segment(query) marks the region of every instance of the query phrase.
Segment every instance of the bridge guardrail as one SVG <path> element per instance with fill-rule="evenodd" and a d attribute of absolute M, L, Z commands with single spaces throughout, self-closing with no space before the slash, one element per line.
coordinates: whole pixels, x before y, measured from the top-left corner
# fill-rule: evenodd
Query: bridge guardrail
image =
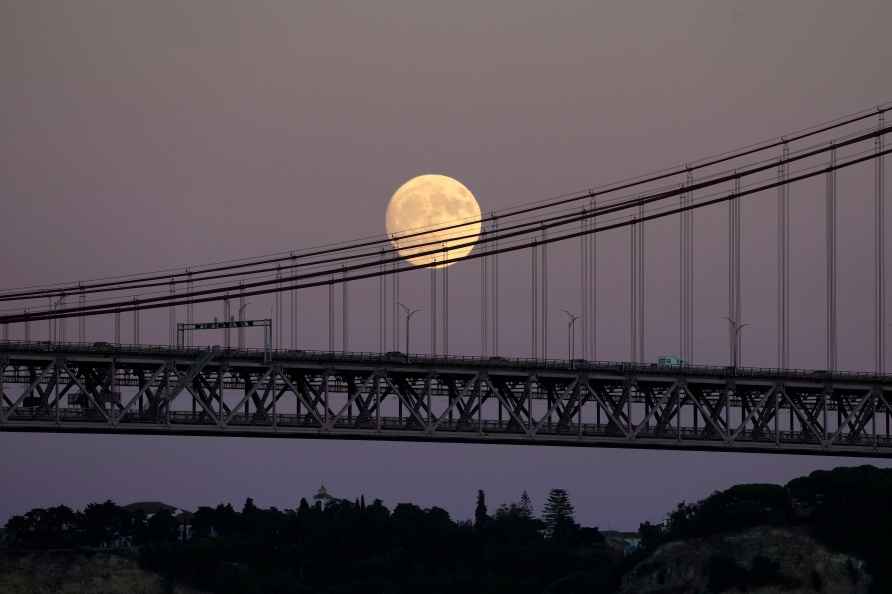
<path fill-rule="evenodd" d="M 355 351 L 345 352 L 304 349 L 279 349 L 272 351 L 273 360 L 337 361 L 370 364 L 404 364 L 449 366 L 454 365 L 485 367 L 537 369 L 572 372 L 582 371 L 620 373 L 652 373 L 662 375 L 703 375 L 726 378 L 730 376 L 738 378 L 768 377 L 819 380 L 869 379 L 879 383 L 892 383 L 892 375 L 879 375 L 864 371 L 830 371 L 818 369 L 785 369 L 766 367 L 736 367 L 709 365 L 692 365 L 674 366 L 616 361 L 590 361 L 512 357 L 480 357 L 460 355 L 410 355 Z M 38 352 L 73 352 L 89 354 L 167 354 L 176 356 L 201 354 L 216 349 L 224 356 L 237 355 L 262 358 L 266 350 L 259 348 L 237 349 L 224 349 L 218 346 L 184 347 L 161 345 L 138 345 L 105 343 L 0 341 L 0 351 L 23 350 Z"/>

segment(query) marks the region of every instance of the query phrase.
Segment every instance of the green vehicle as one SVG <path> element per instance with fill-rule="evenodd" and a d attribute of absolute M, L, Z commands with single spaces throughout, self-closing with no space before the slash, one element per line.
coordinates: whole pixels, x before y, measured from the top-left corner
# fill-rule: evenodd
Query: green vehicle
<path fill-rule="evenodd" d="M 679 367 L 687 365 L 687 361 L 679 357 L 671 355 L 667 356 L 663 356 L 658 358 L 657 364 L 661 366 L 668 366 Z"/>

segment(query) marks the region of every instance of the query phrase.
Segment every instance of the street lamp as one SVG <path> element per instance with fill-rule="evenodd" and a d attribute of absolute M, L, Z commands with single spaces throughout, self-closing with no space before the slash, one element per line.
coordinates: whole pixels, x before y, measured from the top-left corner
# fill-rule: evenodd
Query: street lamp
<path fill-rule="evenodd" d="M 410 324 L 411 318 L 416 314 L 423 310 L 420 308 L 412 310 L 400 302 L 398 304 L 403 310 L 406 316 L 406 320 L 405 324 L 406 330 L 406 354 L 407 360 L 409 355 Z"/>
<path fill-rule="evenodd" d="M 54 342 L 58 341 L 61 342 L 65 342 L 64 329 L 62 318 L 52 321 L 53 326 L 52 337 L 51 337 Z M 65 297 L 63 293 L 51 308 L 53 310 L 59 309 L 64 305 Z"/>
<path fill-rule="evenodd" d="M 240 325 L 237 330 L 238 350 L 244 350 L 245 346 L 245 332 L 244 328 Z M 245 321 L 245 313 L 246 307 L 252 302 L 244 302 L 239 306 L 238 313 L 238 321 L 241 322 Z"/>
<path fill-rule="evenodd" d="M 579 317 L 566 310 L 562 310 L 568 317 L 568 361 L 572 362 L 573 358 L 573 348 L 575 344 L 575 323 Z"/>
<path fill-rule="evenodd" d="M 746 323 L 742 324 L 727 316 L 723 318 L 729 322 L 731 331 L 730 340 L 730 355 L 732 368 L 736 369 L 739 361 L 739 338 L 741 330 L 750 324 Z"/>

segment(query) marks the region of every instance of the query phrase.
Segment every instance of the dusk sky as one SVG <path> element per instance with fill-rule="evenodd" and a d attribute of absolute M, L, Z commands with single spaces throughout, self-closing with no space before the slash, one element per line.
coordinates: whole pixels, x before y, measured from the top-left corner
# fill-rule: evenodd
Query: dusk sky
<path fill-rule="evenodd" d="M 386 204 L 397 187 L 418 174 L 441 173 L 462 181 L 487 213 L 611 182 L 760 141 L 892 100 L 889 33 L 892 2 L 872 1 L 480 2 L 94 1 L 4 0 L 0 10 L 0 289 L 203 264 L 382 234 Z M 812 470 L 861 462 L 836 458 L 543 447 L 295 440 L 14 434 L 0 432 L 0 521 L 36 506 L 158 499 L 184 508 L 254 497 L 259 506 L 291 507 L 324 484 L 334 495 L 443 506 L 460 520 L 472 516 L 476 489 L 486 490 L 491 509 L 528 491 L 538 507 L 553 486 L 568 489 L 582 523 L 633 530 L 644 520 L 659 520 L 681 500 L 692 501 L 738 482 L 783 482 Z M 872 364 L 871 293 L 873 164 L 840 174 L 840 367 L 867 370 Z M 792 187 L 792 366 L 812 368 L 823 366 L 823 181 Z M 774 365 L 775 191 L 743 205 L 744 365 Z M 723 364 L 727 360 L 725 207 L 696 212 L 696 362 Z M 678 351 L 677 220 L 655 223 L 648 233 L 647 359 Z M 628 234 L 599 237 L 599 359 L 628 358 Z M 528 353 L 528 311 L 529 273 L 528 255 L 502 259 L 502 343 L 506 357 Z M 478 264 L 459 263 L 451 279 L 450 346 L 459 354 L 479 354 Z M 552 250 L 552 357 L 565 353 L 566 329 L 559 310 L 579 308 L 576 243 Z M 351 348 L 375 350 L 375 281 L 353 287 Z M 300 338 L 307 349 L 328 345 L 323 289 L 305 298 Z M 402 282 L 405 298 L 426 305 L 426 274 L 411 273 Z M 167 340 L 166 311 L 145 316 L 144 341 Z M 108 341 L 108 320 L 91 321 L 91 338 Z M 265 317 L 271 301 L 257 298 L 250 313 Z M 218 316 L 219 306 L 199 307 L 199 318 Z M 426 342 L 426 323 L 419 323 L 419 344 Z"/>

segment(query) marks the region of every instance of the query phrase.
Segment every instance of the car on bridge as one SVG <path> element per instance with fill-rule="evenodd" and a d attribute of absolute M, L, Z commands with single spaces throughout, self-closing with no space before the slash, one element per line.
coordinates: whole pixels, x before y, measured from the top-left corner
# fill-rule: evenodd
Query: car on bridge
<path fill-rule="evenodd" d="M 687 365 L 687 361 L 680 357 L 672 355 L 658 357 L 657 365 L 662 366 L 681 367 Z"/>

